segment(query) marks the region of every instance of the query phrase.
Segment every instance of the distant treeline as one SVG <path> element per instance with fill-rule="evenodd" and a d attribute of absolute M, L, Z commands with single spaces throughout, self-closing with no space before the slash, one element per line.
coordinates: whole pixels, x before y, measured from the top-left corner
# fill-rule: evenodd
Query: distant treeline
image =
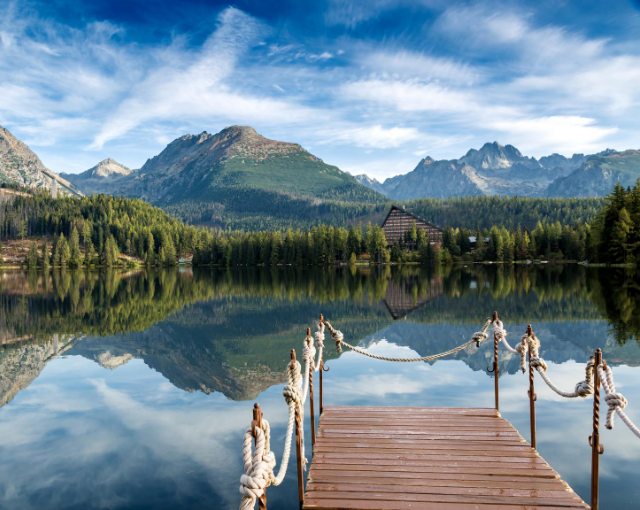
<path fill-rule="evenodd" d="M 538 223 L 546 224 L 577 225 L 591 222 L 606 203 L 604 198 L 534 198 L 524 197 L 475 196 L 471 197 L 455 197 L 443 199 L 427 198 L 404 202 L 405 208 L 425 219 L 442 227 L 477 229 L 490 229 L 493 225 L 513 231 L 519 227 L 533 230 Z"/>
<path fill-rule="evenodd" d="M 605 198 L 540 198 L 488 196 L 439 198 L 427 198 L 403 202 L 388 200 L 384 202 L 371 200 L 367 202 L 358 197 L 359 201 L 350 202 L 329 197 L 319 197 L 313 200 L 305 197 L 294 199 L 281 193 L 258 190 L 245 190 L 239 196 L 240 205 L 235 205 L 233 212 L 225 207 L 223 197 L 207 202 L 188 202 L 164 207 L 170 214 L 188 223 L 226 230 L 269 231 L 275 230 L 298 229 L 308 230 L 321 224 L 348 227 L 352 224 L 381 223 L 392 204 L 401 205 L 415 214 L 442 227 L 449 226 L 454 228 L 489 229 L 494 225 L 512 230 L 518 227 L 534 229 L 538 222 L 549 224 L 559 222 L 563 225 L 574 225 L 591 222 L 605 203 Z M 279 212 L 279 217 L 272 216 L 275 209 Z"/>
<path fill-rule="evenodd" d="M 225 230 L 191 226 L 174 219 L 162 210 L 140 200 L 97 195 L 80 199 L 70 198 L 53 199 L 43 194 L 20 196 L 0 204 L 0 238 L 54 237 L 52 252 L 39 247 L 31 246 L 30 264 L 38 264 L 41 251 L 43 263 L 58 265 L 78 265 L 99 262 L 103 265 L 115 265 L 121 252 L 156 265 L 173 265 L 182 254 L 193 253 L 194 265 L 240 266 L 289 264 L 300 266 L 351 263 L 364 259 L 374 262 L 417 262 L 432 267 L 459 259 L 465 260 L 507 262 L 531 259 L 586 260 L 605 263 L 636 262 L 640 256 L 640 185 L 627 190 L 618 184 L 607 199 L 537 199 L 481 197 L 441 200 L 426 199 L 412 202 L 423 217 L 431 221 L 436 213 L 454 217 L 444 231 L 442 247 L 428 243 L 422 231 L 413 227 L 406 235 L 404 240 L 389 248 L 383 231 L 377 223 L 353 224 L 348 227 L 322 224 L 306 229 L 277 229 L 266 231 Z M 555 216 L 565 221 L 542 221 Z M 493 224 L 482 226 L 491 218 L 496 219 Z M 418 206 L 430 208 L 427 212 L 419 211 Z M 528 224 L 535 218 L 540 218 L 532 227 Z"/>

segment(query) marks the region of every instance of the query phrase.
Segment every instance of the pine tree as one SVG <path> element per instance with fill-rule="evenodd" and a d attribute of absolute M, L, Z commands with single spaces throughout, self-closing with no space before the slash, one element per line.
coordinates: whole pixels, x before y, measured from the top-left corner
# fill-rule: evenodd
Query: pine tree
<path fill-rule="evenodd" d="M 54 257 L 54 265 L 65 266 L 68 264 L 70 257 L 70 251 L 69 246 L 65 238 L 63 233 L 60 233 L 56 243 Z"/>
<path fill-rule="evenodd" d="M 23 250 L 24 248 L 24 240 L 27 235 L 27 227 L 26 223 L 24 219 L 21 219 L 18 230 L 18 235 L 21 239 L 21 244 Z"/>
<path fill-rule="evenodd" d="M 33 241 L 30 246 L 27 257 L 27 264 L 30 269 L 33 269 L 37 267 L 38 261 L 38 251 L 37 246 L 35 241 Z"/>
<path fill-rule="evenodd" d="M 618 219 L 613 225 L 609 250 L 610 258 L 611 262 L 623 263 L 626 262 L 631 250 L 630 251 L 629 241 L 630 235 L 633 229 L 633 223 L 631 222 L 631 218 L 627 210 L 624 207 L 620 210 Z"/>
<path fill-rule="evenodd" d="M 42 257 L 43 261 L 43 267 L 46 272 L 49 269 L 50 265 L 50 256 L 48 246 L 45 240 L 42 247 L 42 253 L 43 253 Z"/>
<path fill-rule="evenodd" d="M 82 253 L 80 249 L 79 234 L 75 225 L 72 230 L 69 243 L 70 245 L 70 257 L 69 262 L 70 266 L 75 267 L 80 267 L 82 264 Z"/>

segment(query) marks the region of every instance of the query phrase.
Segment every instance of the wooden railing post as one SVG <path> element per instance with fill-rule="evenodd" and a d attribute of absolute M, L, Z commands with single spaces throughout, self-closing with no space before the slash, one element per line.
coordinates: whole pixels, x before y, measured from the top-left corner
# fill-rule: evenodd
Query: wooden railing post
<path fill-rule="evenodd" d="M 498 356 L 499 340 L 497 335 L 494 330 L 494 355 L 493 366 L 491 369 L 487 367 L 487 371 L 494 374 L 495 402 L 495 409 L 499 412 L 499 363 Z M 498 321 L 498 311 L 493 312 L 492 322 Z"/>
<path fill-rule="evenodd" d="M 601 383 L 597 368 L 600 364 L 604 364 L 602 357 L 602 352 L 600 348 L 595 351 L 594 377 L 593 430 L 592 434 L 589 438 L 589 443 L 592 448 L 591 485 L 591 510 L 598 510 L 599 506 L 599 457 L 604 451 L 604 446 L 600 444 L 599 433 L 600 407 L 600 387 Z"/>
<path fill-rule="evenodd" d="M 298 487 L 300 508 L 301 510 L 304 502 L 304 482 L 303 477 L 302 454 L 302 424 L 299 406 L 296 406 L 295 415 L 296 445 L 296 457 L 297 465 Z M 296 361 L 296 354 L 294 348 L 291 351 L 291 362 L 293 365 Z"/>
<path fill-rule="evenodd" d="M 313 382 L 313 378 L 314 368 L 312 362 L 309 366 L 309 390 L 310 412 L 311 436 L 312 447 L 314 447 L 316 442 L 315 431 L 314 401 Z M 307 328 L 307 338 L 311 337 L 311 328 Z"/>
<path fill-rule="evenodd" d="M 261 409 L 258 403 L 255 403 L 253 410 L 253 420 L 251 425 L 253 430 L 254 440 L 254 445 L 257 440 L 257 436 L 255 433 L 255 427 L 262 429 L 262 418 L 263 418 Z M 267 510 L 266 487 L 263 495 L 258 498 L 259 510 Z"/>
<path fill-rule="evenodd" d="M 537 397 L 534 388 L 534 369 L 531 364 L 532 350 L 529 344 L 528 356 L 529 358 L 528 368 L 529 372 L 529 388 L 528 392 L 530 403 L 530 416 L 531 438 L 531 446 L 534 450 L 536 447 L 536 427 L 535 404 Z M 535 338 L 535 336 L 532 330 L 532 327 L 529 323 L 527 331 L 528 336 Z"/>

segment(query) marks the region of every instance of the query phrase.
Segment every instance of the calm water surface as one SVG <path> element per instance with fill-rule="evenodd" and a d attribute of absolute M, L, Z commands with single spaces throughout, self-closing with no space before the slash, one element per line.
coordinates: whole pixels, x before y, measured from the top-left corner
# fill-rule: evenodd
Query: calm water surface
<path fill-rule="evenodd" d="M 64 272 L 55 274 L 0 272 L 0 509 L 237 509 L 243 432 L 250 422 L 253 403 L 259 401 L 273 428 L 273 450 L 281 457 L 287 416 L 282 390 L 290 348 L 300 351 L 306 329 L 321 312 L 353 342 L 380 354 L 409 357 L 441 352 L 468 340 L 493 310 L 499 310 L 514 344 L 530 322 L 542 343 L 541 354 L 550 364 L 549 373 L 557 385 L 570 390 L 584 375 L 584 363 L 598 346 L 614 369 L 617 387 L 629 399 L 628 416 L 640 424 L 640 277 L 628 271 L 566 267 L 490 268 L 471 266 L 433 275 L 415 268 L 350 268 L 319 270 L 264 269 L 107 273 Z M 348 351 L 338 356 L 328 340 L 325 404 L 493 407 L 493 380 L 486 370 L 492 359 L 492 343 L 434 363 L 397 364 L 375 361 Z M 565 400 L 555 395 L 537 378 L 538 451 L 585 500 L 589 500 L 591 400 Z M 618 420 L 613 432 L 602 428 L 601 503 L 602 509 L 637 509 L 640 505 L 640 441 Z M 529 439 L 527 377 L 519 372 L 519 359 L 501 351 L 501 414 Z M 291 469 L 283 486 L 268 489 L 269 508 L 298 509 L 295 469 Z"/>

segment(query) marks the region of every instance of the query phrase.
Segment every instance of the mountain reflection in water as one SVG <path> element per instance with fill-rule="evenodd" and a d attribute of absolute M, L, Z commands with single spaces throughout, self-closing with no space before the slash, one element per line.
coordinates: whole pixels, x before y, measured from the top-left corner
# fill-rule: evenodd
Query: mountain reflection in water
<path fill-rule="evenodd" d="M 2 275 L 0 297 L 1 316 L 0 329 L 0 406 L 5 404 L 30 384 L 54 355 L 54 334 L 68 355 L 80 355 L 113 370 L 133 359 L 140 359 L 184 391 L 220 392 L 234 400 L 253 399 L 268 387 L 283 382 L 289 349 L 300 347 L 303 332 L 320 311 L 332 319 L 350 340 L 367 347 L 383 338 L 424 355 L 448 350 L 469 338 L 469 325 L 481 326 L 489 312 L 498 309 L 515 343 L 529 322 L 535 322 L 544 357 L 550 362 L 583 361 L 600 345 L 611 363 L 640 364 L 640 357 L 618 357 L 617 352 L 629 338 L 637 338 L 639 297 L 636 274 L 620 270 L 592 269 L 577 266 L 535 267 L 497 267 L 473 266 L 434 274 L 415 267 L 360 268 L 356 267 L 305 270 L 269 269 L 139 272 L 130 273 L 54 272 L 45 278 L 42 273 L 7 272 Z M 479 372 L 489 366 L 493 348 L 487 341 L 477 354 L 473 348 L 454 355 Z M 516 373 L 520 361 L 505 351 L 500 358 L 501 372 Z M 335 357 L 334 349 L 327 349 L 327 358 Z"/>
<path fill-rule="evenodd" d="M 413 357 L 448 350 L 469 339 L 494 309 L 499 311 L 514 345 L 531 322 L 558 384 L 571 388 L 583 374 L 583 363 L 598 346 L 616 371 L 616 381 L 629 400 L 628 413 L 638 421 L 640 358 L 638 277 L 631 271 L 575 266 L 529 267 L 468 266 L 433 274 L 416 267 L 370 267 L 182 270 L 101 273 L 77 271 L 41 273 L 0 272 L 0 508 L 115 509 L 237 508 L 241 442 L 254 399 L 259 400 L 272 426 L 273 450 L 280 454 L 287 417 L 281 390 L 291 347 L 300 351 L 304 334 L 319 313 L 324 313 L 349 341 L 381 353 Z M 331 370 L 325 381 L 325 398 L 330 404 L 365 405 L 489 406 L 493 403 L 492 382 L 486 369 L 492 362 L 492 341 L 433 363 L 394 364 L 375 361 L 347 351 L 338 356 L 330 340 L 324 353 Z M 537 381 L 540 452 L 584 498 L 588 496 L 590 402 L 579 399 L 562 403 Z M 637 460 L 640 450 L 620 424 L 606 437 L 602 484 L 603 508 L 635 509 L 638 498 L 632 480 L 640 476 Z M 501 349 L 501 412 L 527 437 L 526 377 L 518 373 L 519 360 Z M 292 510 L 298 507 L 294 469 L 282 487 L 269 491 L 269 508 Z"/>

